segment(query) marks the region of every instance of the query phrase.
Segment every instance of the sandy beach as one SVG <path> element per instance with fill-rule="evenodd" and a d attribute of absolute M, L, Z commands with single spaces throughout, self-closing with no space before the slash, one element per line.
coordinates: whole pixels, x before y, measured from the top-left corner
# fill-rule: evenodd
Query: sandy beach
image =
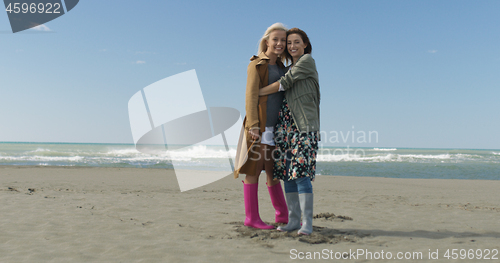
<path fill-rule="evenodd" d="M 180 193 L 173 170 L 160 169 L 29 167 L 2 166 L 0 173 L 0 262 L 288 262 L 310 257 L 312 261 L 328 261 L 342 255 L 354 262 L 392 261 L 400 255 L 405 262 L 426 262 L 432 256 L 446 262 L 469 262 L 471 259 L 460 259 L 461 253 L 472 250 L 476 259 L 481 251 L 481 257 L 499 258 L 500 242 L 500 181 L 478 180 L 407 179 L 329 176 L 318 176 L 313 184 L 315 196 L 314 219 L 314 233 L 310 236 L 298 236 L 293 233 L 257 230 L 243 226 L 244 214 L 242 182 L 230 176 L 206 186 Z M 263 220 L 269 223 L 274 221 L 274 213 L 266 187 L 262 179 L 259 188 L 260 213 Z M 452 248 L 458 257 L 452 261 Z M 193 171 L 193 173 L 211 173 L 206 171 Z M 445 258 L 448 249 L 450 259 Z M 385 259 L 391 254 L 392 260 Z M 403 259 L 411 255 L 412 259 Z"/>

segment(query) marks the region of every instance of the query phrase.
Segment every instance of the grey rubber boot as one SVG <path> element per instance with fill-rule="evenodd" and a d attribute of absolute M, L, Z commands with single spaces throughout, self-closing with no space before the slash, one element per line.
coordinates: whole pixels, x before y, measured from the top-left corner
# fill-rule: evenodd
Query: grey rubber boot
<path fill-rule="evenodd" d="M 298 232 L 296 233 L 300 234 L 303 234 L 308 235 L 312 233 L 313 229 L 312 223 L 313 215 L 313 193 L 302 193 L 304 194 L 299 194 L 299 197 L 300 207 L 303 213 L 302 218 L 302 226 Z"/>
<path fill-rule="evenodd" d="M 288 209 L 288 224 L 285 226 L 281 226 L 277 228 L 277 230 L 282 231 L 290 231 L 295 230 L 300 228 L 301 210 L 301 208 L 299 202 L 299 196 L 298 192 L 294 192 L 290 193 L 286 193 L 285 195 L 286 197 L 286 201 Z"/>

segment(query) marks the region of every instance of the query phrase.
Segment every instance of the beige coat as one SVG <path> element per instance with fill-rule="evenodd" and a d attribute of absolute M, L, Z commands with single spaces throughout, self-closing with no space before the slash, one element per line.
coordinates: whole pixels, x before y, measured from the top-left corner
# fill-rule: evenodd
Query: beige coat
<path fill-rule="evenodd" d="M 253 128 L 260 128 L 260 134 L 265 130 L 267 103 L 267 96 L 263 96 L 259 97 L 259 89 L 260 89 L 268 85 L 268 68 L 269 58 L 262 52 L 257 56 L 253 56 L 247 70 L 246 101 L 246 114 L 240 135 L 235 162 L 234 178 L 238 178 L 239 174 L 248 174 L 253 175 L 257 173 L 257 166 L 261 166 L 263 162 L 260 162 L 260 139 L 254 142 L 249 134 L 249 130 Z M 280 61 L 276 62 L 282 67 L 283 67 Z"/>

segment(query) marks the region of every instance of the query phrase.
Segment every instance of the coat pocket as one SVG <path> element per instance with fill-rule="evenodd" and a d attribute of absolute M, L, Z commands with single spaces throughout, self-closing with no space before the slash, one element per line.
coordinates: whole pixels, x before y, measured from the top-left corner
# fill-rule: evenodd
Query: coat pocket
<path fill-rule="evenodd" d="M 302 113 L 306 122 L 307 125 L 314 123 L 318 120 L 317 104 L 317 100 L 316 96 L 312 93 L 308 93 L 301 96 L 297 98 L 297 104 L 300 105 L 301 110 L 302 108 Z M 318 128 L 316 127 L 309 127 L 312 128 Z"/>

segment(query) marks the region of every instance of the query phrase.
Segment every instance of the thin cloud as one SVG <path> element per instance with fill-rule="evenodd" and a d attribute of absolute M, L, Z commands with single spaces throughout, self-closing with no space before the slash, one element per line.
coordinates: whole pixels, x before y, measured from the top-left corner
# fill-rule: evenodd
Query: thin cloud
<path fill-rule="evenodd" d="M 428 54 L 429 53 L 433 54 L 439 52 L 436 50 L 428 50 Z"/>
<path fill-rule="evenodd" d="M 139 60 L 135 62 L 137 63 L 135 64 L 144 64 L 147 62 Z"/>
<path fill-rule="evenodd" d="M 40 24 L 42 25 L 39 25 L 35 27 L 31 28 L 34 30 L 41 31 L 51 31 L 51 29 L 45 25 L 44 24 Z"/>

